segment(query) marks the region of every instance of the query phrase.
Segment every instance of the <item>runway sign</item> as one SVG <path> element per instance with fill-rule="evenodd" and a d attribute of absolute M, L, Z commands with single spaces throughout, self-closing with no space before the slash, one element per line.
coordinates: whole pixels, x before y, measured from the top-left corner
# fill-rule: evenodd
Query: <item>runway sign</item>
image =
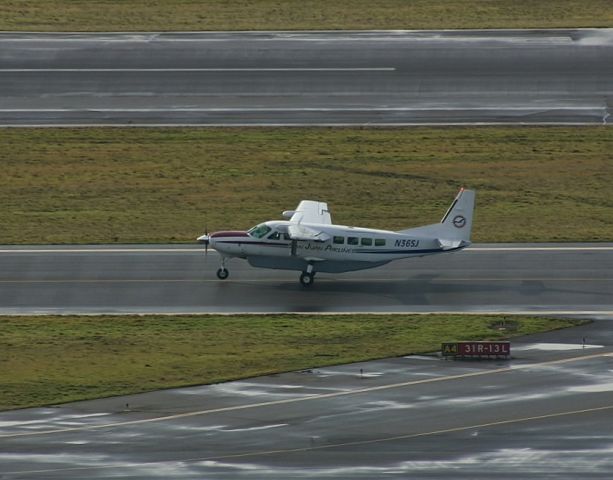
<path fill-rule="evenodd" d="M 510 342 L 503 341 L 491 342 L 476 342 L 464 342 L 442 343 L 442 356 L 466 357 L 499 356 L 510 356 Z"/>

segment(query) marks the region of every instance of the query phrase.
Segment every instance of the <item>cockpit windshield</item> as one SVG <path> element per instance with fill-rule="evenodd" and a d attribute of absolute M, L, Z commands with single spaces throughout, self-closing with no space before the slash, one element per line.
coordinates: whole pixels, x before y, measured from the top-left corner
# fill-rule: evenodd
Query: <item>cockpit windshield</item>
<path fill-rule="evenodd" d="M 263 223 L 256 226 L 250 229 L 247 233 L 251 236 L 258 239 L 263 237 L 269 233 L 272 229 L 267 225 Z"/>

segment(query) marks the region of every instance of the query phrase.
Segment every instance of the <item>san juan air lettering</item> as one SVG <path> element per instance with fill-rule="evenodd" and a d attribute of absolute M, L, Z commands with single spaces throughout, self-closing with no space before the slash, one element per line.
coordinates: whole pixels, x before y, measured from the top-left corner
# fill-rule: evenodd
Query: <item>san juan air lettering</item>
<path fill-rule="evenodd" d="M 335 247 L 331 245 L 326 245 L 311 243 L 307 243 L 303 244 L 298 244 L 297 247 L 299 249 L 313 251 L 319 251 L 341 253 L 351 253 L 353 249 L 346 247 Z"/>

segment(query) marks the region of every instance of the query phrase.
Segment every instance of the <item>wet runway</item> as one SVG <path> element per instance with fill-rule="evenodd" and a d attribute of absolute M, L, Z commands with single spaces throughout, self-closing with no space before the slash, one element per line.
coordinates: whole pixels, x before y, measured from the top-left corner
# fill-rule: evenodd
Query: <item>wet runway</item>
<path fill-rule="evenodd" d="M 379 268 L 338 275 L 318 273 L 313 287 L 306 289 L 298 283 L 299 272 L 251 268 L 244 260 L 234 259 L 228 263 L 230 278 L 221 282 L 214 276 L 220 260 L 216 252 L 210 252 L 206 260 L 201 245 L 58 247 L 0 247 L 0 314 L 52 313 L 179 313 L 284 312 L 478 312 L 604 313 L 613 312 L 613 244 L 480 244 L 458 253 L 398 261 Z"/>
<path fill-rule="evenodd" d="M 479 124 L 601 124 L 609 122 L 613 83 L 613 29 L 562 29 L 552 30 L 400 31 L 328 32 L 148 33 L 51 34 L 0 33 L 0 126 L 107 125 L 359 125 Z"/>
<path fill-rule="evenodd" d="M 208 386 L 172 390 L 0 414 L 0 479 L 154 478 L 193 479 L 301 478 L 364 479 L 380 478 L 477 479 L 552 478 L 574 480 L 578 478 L 609 479 L 613 468 L 613 384 L 610 377 L 613 363 L 613 316 L 586 326 L 513 341 L 512 360 L 472 361 L 444 360 L 436 356 L 414 356 L 310 370 Z"/>
<path fill-rule="evenodd" d="M 186 312 L 207 311 L 498 311 L 579 314 L 600 320 L 585 326 L 512 341 L 512 360 L 470 361 L 443 360 L 437 356 L 412 356 L 302 371 L 208 386 L 200 386 L 42 408 L 0 413 L 0 479 L 159 478 L 193 479 L 290 478 L 370 479 L 375 478 L 514 478 L 608 479 L 613 469 L 613 328 L 612 244 L 479 245 L 460 253 L 397 262 L 375 270 L 339 275 L 319 275 L 313 289 L 303 290 L 294 273 L 253 269 L 238 259 L 230 263 L 231 278 L 223 282 L 214 278 L 218 257 L 211 251 L 205 264 L 201 247 L 181 246 L 0 247 L 0 313 Z"/>

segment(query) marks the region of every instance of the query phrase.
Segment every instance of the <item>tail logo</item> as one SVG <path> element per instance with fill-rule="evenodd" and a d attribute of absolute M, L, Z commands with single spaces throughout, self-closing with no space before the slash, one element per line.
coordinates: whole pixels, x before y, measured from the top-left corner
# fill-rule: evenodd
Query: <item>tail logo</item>
<path fill-rule="evenodd" d="M 457 228 L 463 228 L 466 224 L 466 219 L 465 217 L 461 215 L 458 215 L 453 218 L 453 225 Z"/>

